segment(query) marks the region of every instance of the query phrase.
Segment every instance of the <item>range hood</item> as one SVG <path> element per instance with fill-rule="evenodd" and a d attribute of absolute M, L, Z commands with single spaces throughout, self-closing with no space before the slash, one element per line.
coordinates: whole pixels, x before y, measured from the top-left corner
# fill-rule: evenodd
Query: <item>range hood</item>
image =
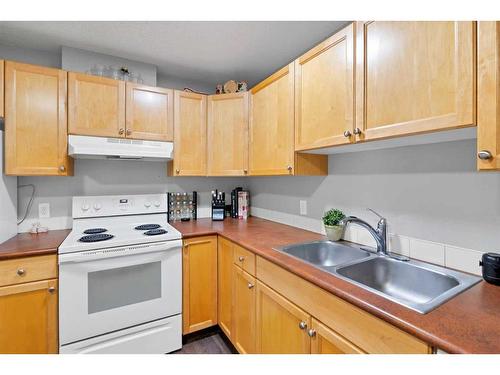
<path fill-rule="evenodd" d="M 137 140 L 88 136 L 68 135 L 68 154 L 74 158 L 89 159 L 105 159 L 128 160 L 138 160 L 161 161 L 171 160 L 173 156 L 173 142 Z"/>

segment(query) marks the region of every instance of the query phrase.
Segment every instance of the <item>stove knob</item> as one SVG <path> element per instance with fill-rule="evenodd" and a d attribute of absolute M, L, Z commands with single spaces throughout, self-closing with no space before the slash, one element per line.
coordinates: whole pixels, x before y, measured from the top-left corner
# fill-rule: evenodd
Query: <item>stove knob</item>
<path fill-rule="evenodd" d="M 88 203 L 86 203 L 82 204 L 82 208 L 81 206 L 82 211 L 88 211 L 90 207 Z"/>
<path fill-rule="evenodd" d="M 151 202 L 147 201 L 144 203 L 145 208 L 146 207 L 147 208 L 151 207 Z"/>
<path fill-rule="evenodd" d="M 103 206 L 99 203 L 95 203 L 94 206 L 93 206 L 96 211 L 100 210 L 102 207 Z"/>
<path fill-rule="evenodd" d="M 160 207 L 160 202 L 159 201 L 155 201 L 154 204 L 155 207 Z"/>

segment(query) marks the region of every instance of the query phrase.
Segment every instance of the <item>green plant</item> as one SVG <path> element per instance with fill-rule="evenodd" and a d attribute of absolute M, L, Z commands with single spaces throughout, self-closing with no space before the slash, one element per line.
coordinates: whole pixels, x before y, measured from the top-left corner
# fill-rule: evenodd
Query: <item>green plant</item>
<path fill-rule="evenodd" d="M 324 215 L 322 219 L 323 219 L 323 223 L 328 226 L 334 226 L 339 225 L 340 221 L 346 217 L 344 213 L 340 210 L 336 209 L 329 209 Z"/>

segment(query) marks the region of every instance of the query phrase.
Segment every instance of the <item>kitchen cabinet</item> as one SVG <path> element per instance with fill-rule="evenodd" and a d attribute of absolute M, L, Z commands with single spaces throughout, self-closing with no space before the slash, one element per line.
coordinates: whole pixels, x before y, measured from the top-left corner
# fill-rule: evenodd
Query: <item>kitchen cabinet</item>
<path fill-rule="evenodd" d="M 175 90 L 174 104 L 174 158 L 172 168 L 169 168 L 169 174 L 177 176 L 206 176 L 207 172 L 207 96 L 200 94 Z"/>
<path fill-rule="evenodd" d="M 356 76 L 356 123 L 355 132 L 357 141 L 364 141 L 475 125 L 475 22 L 395 22 L 394 21 L 356 22 Z"/>
<path fill-rule="evenodd" d="M 117 138 L 126 136 L 125 127 L 125 83 L 124 81 L 72 72 L 68 72 L 68 130 L 70 134 L 92 136 L 113 137 Z"/>
<path fill-rule="evenodd" d="M 233 243 L 226 239 L 219 237 L 218 240 L 218 316 L 218 324 L 226 336 L 230 339 L 232 338 L 232 322 L 233 314 L 232 315 L 233 304 Z"/>
<path fill-rule="evenodd" d="M 354 141 L 353 135 L 355 107 L 354 84 L 354 26 L 351 24 L 298 58 L 295 62 L 295 151 L 313 149 L 350 143 Z"/>
<path fill-rule="evenodd" d="M 249 274 L 236 265 L 233 265 L 233 286 L 234 320 L 232 342 L 240 354 L 248 354 L 255 353 L 256 306 L 256 294 L 255 287 L 256 281 L 255 277 Z"/>
<path fill-rule="evenodd" d="M 353 344 L 314 318 L 312 318 L 311 327 L 308 331 L 308 334 L 311 338 L 311 354 L 364 354 L 364 352 Z"/>
<path fill-rule="evenodd" d="M 477 104 L 477 145 L 478 155 L 477 166 L 479 170 L 500 170 L 500 22 L 496 21 L 482 21 L 478 23 L 477 38 L 478 42 L 477 51 L 478 55 Z"/>
<path fill-rule="evenodd" d="M 259 281 L 257 281 L 257 301 L 256 324 L 256 349 L 259 354 L 306 354 L 310 353 L 310 338 L 307 333 L 311 323 L 311 316 L 301 309 Z"/>
<path fill-rule="evenodd" d="M 73 174 L 73 160 L 67 155 L 67 114 L 66 109 L 67 73 L 61 70 L 8 61 L 5 64 L 5 174 L 12 175 L 66 176 Z"/>
<path fill-rule="evenodd" d="M 184 240 L 183 249 L 183 334 L 194 332 L 212 326 L 217 325 L 217 236 L 206 236 Z"/>
<path fill-rule="evenodd" d="M 294 114 L 294 63 L 291 63 L 252 88 L 250 98 L 249 150 L 249 175 L 294 175 L 327 174 L 327 155 L 307 155 L 295 153 Z M 304 158 L 314 159 L 311 164 L 302 162 Z"/>
<path fill-rule="evenodd" d="M 169 89 L 148 86 L 126 82 L 126 137 L 132 139 L 166 141 L 173 141 L 173 118 L 174 114 L 173 107 L 174 100 L 173 95 L 173 90 Z"/>
<path fill-rule="evenodd" d="M 236 176 L 247 175 L 248 171 L 248 133 L 249 105 L 248 92 L 242 92 L 229 94 L 211 95 L 208 98 L 208 150 L 207 154 L 208 162 L 208 176 Z"/>
<path fill-rule="evenodd" d="M 4 60 L 0 60 L 0 117 L 4 117 Z"/>

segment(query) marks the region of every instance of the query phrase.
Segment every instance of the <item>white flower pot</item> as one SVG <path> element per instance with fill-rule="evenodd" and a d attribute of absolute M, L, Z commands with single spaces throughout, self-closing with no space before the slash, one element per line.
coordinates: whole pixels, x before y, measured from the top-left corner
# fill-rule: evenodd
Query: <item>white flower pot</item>
<path fill-rule="evenodd" d="M 324 225 L 327 238 L 332 241 L 338 241 L 341 239 L 343 232 L 344 227 L 340 225 L 332 226 L 330 226 Z"/>

